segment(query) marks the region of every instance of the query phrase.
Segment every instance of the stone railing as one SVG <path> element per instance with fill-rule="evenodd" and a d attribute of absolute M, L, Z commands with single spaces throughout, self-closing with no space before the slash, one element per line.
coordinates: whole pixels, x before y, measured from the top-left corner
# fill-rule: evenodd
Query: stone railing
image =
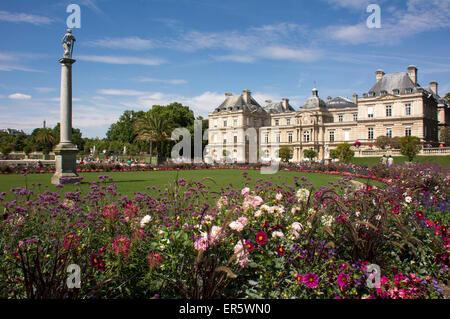
<path fill-rule="evenodd" d="M 363 150 L 355 150 L 355 157 L 376 157 L 384 155 L 398 156 L 402 156 L 399 149 L 388 149 L 384 150 L 376 149 L 365 149 Z M 441 156 L 450 155 L 450 147 L 446 147 L 442 148 L 439 147 L 435 148 L 425 148 L 420 151 L 418 155 L 439 156 Z"/>

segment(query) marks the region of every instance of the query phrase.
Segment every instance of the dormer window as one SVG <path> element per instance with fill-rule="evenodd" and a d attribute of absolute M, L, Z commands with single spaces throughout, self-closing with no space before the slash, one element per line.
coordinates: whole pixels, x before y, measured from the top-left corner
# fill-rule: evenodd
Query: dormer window
<path fill-rule="evenodd" d="M 393 94 L 398 95 L 400 94 L 400 90 L 398 89 L 394 89 L 393 92 Z"/>
<path fill-rule="evenodd" d="M 368 93 L 369 97 L 374 97 L 375 96 L 375 92 L 372 91 Z"/>
<path fill-rule="evenodd" d="M 379 93 L 381 93 L 381 95 L 386 95 L 387 93 L 387 91 L 383 90 Z"/>
<path fill-rule="evenodd" d="M 406 94 L 412 94 L 413 93 L 413 89 L 412 88 L 408 88 L 405 90 Z"/>

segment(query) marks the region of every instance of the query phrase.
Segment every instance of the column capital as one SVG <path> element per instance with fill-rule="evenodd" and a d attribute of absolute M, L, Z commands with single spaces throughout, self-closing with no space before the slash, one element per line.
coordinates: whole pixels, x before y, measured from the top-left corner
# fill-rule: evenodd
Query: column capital
<path fill-rule="evenodd" d="M 62 64 L 67 64 L 71 65 L 77 61 L 74 59 L 69 58 L 65 57 L 62 58 L 57 61 Z"/>

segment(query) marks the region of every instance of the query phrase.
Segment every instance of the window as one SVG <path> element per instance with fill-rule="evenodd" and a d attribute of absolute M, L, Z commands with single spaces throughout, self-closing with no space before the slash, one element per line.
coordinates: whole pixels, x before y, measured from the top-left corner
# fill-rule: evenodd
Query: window
<path fill-rule="evenodd" d="M 275 126 L 279 126 L 279 119 L 275 119 Z"/>
<path fill-rule="evenodd" d="M 249 126 L 250 124 L 250 118 L 247 118 L 246 121 L 246 125 Z"/>
<path fill-rule="evenodd" d="M 398 89 L 394 89 L 393 92 L 393 94 L 398 95 L 400 94 L 400 90 Z"/>
<path fill-rule="evenodd" d="M 218 120 L 216 119 L 214 119 L 214 127 L 217 127 L 218 123 Z"/>
<path fill-rule="evenodd" d="M 343 115 L 341 114 L 338 115 L 339 122 L 343 122 Z"/>
<path fill-rule="evenodd" d="M 368 93 L 369 97 L 374 97 L 376 93 L 372 91 L 373 92 L 370 92 Z"/>
<path fill-rule="evenodd" d="M 345 130 L 344 133 L 344 141 L 349 141 L 349 130 Z"/>
<path fill-rule="evenodd" d="M 227 144 L 227 138 L 225 135 L 223 138 L 223 144 Z"/>
<path fill-rule="evenodd" d="M 238 140 L 237 134 L 235 134 L 234 137 L 234 143 L 236 144 Z"/>
<path fill-rule="evenodd" d="M 411 104 L 405 104 L 405 111 L 406 115 L 411 115 Z"/>
<path fill-rule="evenodd" d="M 290 121 L 289 117 L 286 121 L 286 124 L 289 125 L 290 125 Z"/>
<path fill-rule="evenodd" d="M 213 135 L 213 142 L 216 143 L 217 141 L 217 135 Z"/>
<path fill-rule="evenodd" d="M 309 142 L 310 140 L 310 134 L 309 130 L 307 131 L 305 131 L 304 134 L 304 140 L 305 142 Z"/>
<path fill-rule="evenodd" d="M 388 105 L 387 107 L 386 105 L 386 115 L 387 117 L 391 117 L 392 115 L 392 106 Z"/>
<path fill-rule="evenodd" d="M 406 127 L 405 130 L 405 136 L 411 136 L 411 127 Z"/>
<path fill-rule="evenodd" d="M 266 149 L 264 152 L 264 156 L 265 158 L 269 158 L 269 150 Z"/>
<path fill-rule="evenodd" d="M 238 120 L 237 119 L 233 119 L 233 126 L 236 127 L 238 126 Z"/>
<path fill-rule="evenodd" d="M 227 127 L 227 120 L 224 120 L 223 125 L 225 127 Z"/>
<path fill-rule="evenodd" d="M 288 142 L 291 142 L 289 143 L 293 142 L 293 137 L 292 132 L 289 132 L 288 135 Z"/>
<path fill-rule="evenodd" d="M 413 93 L 413 89 L 412 88 L 408 88 L 405 90 L 407 94 L 412 94 Z"/>
<path fill-rule="evenodd" d="M 280 133 L 277 133 L 276 136 L 276 142 L 279 143 L 280 143 Z"/>
<path fill-rule="evenodd" d="M 267 133 L 265 133 L 265 140 L 264 138 L 266 145 L 269 141 L 269 134 Z"/>
<path fill-rule="evenodd" d="M 330 131 L 329 134 L 329 136 L 330 142 L 334 142 L 335 140 L 335 136 L 334 132 L 335 133 L 334 131 Z"/>
<path fill-rule="evenodd" d="M 374 136 L 374 129 L 372 128 L 368 128 L 368 140 L 373 140 Z"/>
<path fill-rule="evenodd" d="M 353 121 L 358 121 L 358 113 L 353 113 Z"/>
<path fill-rule="evenodd" d="M 368 107 L 368 118 L 373 118 L 374 116 L 373 111 L 373 107 Z"/>
<path fill-rule="evenodd" d="M 392 128 L 386 128 L 386 136 L 390 138 L 392 138 Z"/>

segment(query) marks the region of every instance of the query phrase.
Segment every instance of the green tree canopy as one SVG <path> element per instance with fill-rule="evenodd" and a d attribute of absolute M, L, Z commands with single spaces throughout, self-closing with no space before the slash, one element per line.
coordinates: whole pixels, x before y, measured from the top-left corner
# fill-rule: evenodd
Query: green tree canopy
<path fill-rule="evenodd" d="M 342 143 L 338 145 L 336 149 L 336 154 L 338 157 L 339 161 L 348 163 L 349 162 L 353 159 L 354 155 L 354 151 L 351 149 L 351 145 L 347 143 Z"/>
<path fill-rule="evenodd" d="M 80 129 L 76 128 L 72 128 L 72 143 L 76 145 L 79 150 L 83 151 L 84 149 L 85 140 L 82 138 L 82 134 Z M 55 144 L 59 143 L 60 139 L 60 123 L 58 122 L 56 126 L 53 129 L 53 134 L 55 137 Z"/>
<path fill-rule="evenodd" d="M 304 156 L 310 160 L 312 162 L 314 158 L 316 158 L 318 155 L 319 154 L 315 151 L 311 149 L 307 150 L 304 151 Z"/>
<path fill-rule="evenodd" d="M 381 135 L 377 137 L 374 143 L 377 147 L 383 150 L 391 143 L 391 139 L 387 136 L 383 135 Z"/>
<path fill-rule="evenodd" d="M 440 134 L 439 138 L 440 142 L 446 145 L 446 146 L 450 146 L 450 127 L 446 126 L 448 127 L 445 127 L 440 130 Z"/>
<path fill-rule="evenodd" d="M 409 161 L 411 162 L 416 155 L 420 152 L 421 147 L 419 138 L 415 136 L 405 136 L 401 138 L 401 142 L 400 151 L 402 155 L 407 156 Z"/>
<path fill-rule="evenodd" d="M 279 148 L 278 154 L 282 161 L 286 163 L 291 159 L 292 159 L 293 155 L 293 151 L 291 148 L 284 146 Z"/>
<path fill-rule="evenodd" d="M 120 116 L 119 120 L 111 125 L 106 134 L 106 138 L 109 140 L 113 140 L 118 141 L 122 143 L 134 143 L 137 134 L 134 129 L 137 120 L 143 117 L 145 113 L 144 111 L 137 111 L 127 110 Z"/>

